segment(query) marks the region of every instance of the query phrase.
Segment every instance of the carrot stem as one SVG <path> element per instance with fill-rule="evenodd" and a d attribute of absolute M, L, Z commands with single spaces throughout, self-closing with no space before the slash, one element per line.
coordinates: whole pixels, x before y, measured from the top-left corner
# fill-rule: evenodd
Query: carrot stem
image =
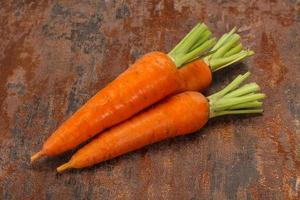
<path fill-rule="evenodd" d="M 209 96 L 208 98 L 210 101 L 218 99 L 224 96 L 233 90 L 239 87 L 239 85 L 243 82 L 249 77 L 251 73 L 249 72 L 248 72 L 243 75 L 241 75 L 237 76 L 234 80 L 223 89 L 220 91 L 214 94 Z"/>
<path fill-rule="evenodd" d="M 228 33 L 223 34 L 216 44 L 211 50 L 212 51 L 214 51 L 218 49 L 227 41 L 228 41 L 229 38 L 236 32 L 237 28 L 235 27 Z"/>
<path fill-rule="evenodd" d="M 181 41 L 169 52 L 169 56 L 170 55 L 176 54 L 179 50 L 181 45 L 182 45 L 186 42 L 189 37 L 192 37 L 192 35 L 195 31 L 200 29 L 204 27 L 201 27 L 202 24 L 200 23 L 198 23 Z"/>
<path fill-rule="evenodd" d="M 245 109 L 243 110 L 233 110 L 223 111 L 216 113 L 212 116 L 210 116 L 210 118 L 215 117 L 226 115 L 230 115 L 243 114 L 260 113 L 264 112 L 263 111 L 263 109 Z"/>
<path fill-rule="evenodd" d="M 231 56 L 240 52 L 243 50 L 243 45 L 242 44 L 238 44 L 238 45 L 231 49 L 226 53 L 225 54 L 224 56 L 228 57 L 226 56 Z"/>
<path fill-rule="evenodd" d="M 207 26 L 206 25 L 202 23 L 199 27 L 200 28 L 195 29 L 184 41 L 177 50 L 180 54 L 184 54 L 188 52 L 192 46 L 193 45 L 199 40 L 199 36 L 203 36 L 201 35 L 207 30 Z"/>
<path fill-rule="evenodd" d="M 251 101 L 253 102 L 248 102 L 235 105 L 229 108 L 234 109 L 249 108 L 258 108 L 262 106 L 263 104 L 262 102 L 256 101 Z"/>
<path fill-rule="evenodd" d="M 211 33 L 208 29 L 208 27 L 203 23 L 199 23 L 177 44 L 168 54 L 168 55 L 174 62 L 178 69 L 179 68 L 184 64 L 199 57 L 206 51 L 212 47 L 215 43 L 215 39 L 210 39 Z"/>
<path fill-rule="evenodd" d="M 238 34 L 235 34 L 231 35 L 228 39 L 228 41 L 223 44 L 212 56 L 212 58 L 218 58 L 223 57 L 226 53 L 227 52 L 232 48 L 236 46 L 238 43 L 239 45 L 240 37 Z"/>
<path fill-rule="evenodd" d="M 234 54 L 230 56 L 219 58 L 211 59 L 209 62 L 209 63 L 211 67 L 212 71 L 216 71 L 226 67 L 242 60 L 245 58 L 250 56 L 254 54 L 254 52 L 252 51 L 246 50 L 248 51 L 242 51 L 238 53 Z"/>
<path fill-rule="evenodd" d="M 251 83 L 247 84 L 238 89 L 235 90 L 225 95 L 224 98 L 235 97 L 241 96 L 247 94 L 251 93 L 252 92 L 256 92 L 260 91 L 260 88 L 258 84 L 254 83 Z"/>
<path fill-rule="evenodd" d="M 178 62 L 181 63 L 183 62 L 192 60 L 198 57 L 198 55 L 210 48 L 215 44 L 216 40 L 217 39 L 213 38 L 205 42 L 201 45 L 187 54 L 184 55 L 178 59 Z"/>
<path fill-rule="evenodd" d="M 208 56 L 204 57 L 204 61 L 208 64 L 213 72 L 228 66 L 232 64 L 240 61 L 247 57 L 248 57 L 254 54 L 254 52 L 252 51 L 247 50 L 243 50 L 243 46 L 240 42 L 240 37 L 239 35 L 235 33 L 237 29 L 234 27 L 229 33 L 225 33 L 218 41 L 215 45 L 210 51 L 211 52 Z"/>
<path fill-rule="evenodd" d="M 257 101 L 263 99 L 267 96 L 262 93 L 257 93 L 260 91 L 260 87 L 255 83 L 247 84 L 239 88 L 242 82 L 243 82 L 249 77 L 250 73 L 248 72 L 243 75 L 240 75 L 236 78 L 222 90 L 208 97 L 209 102 L 210 106 L 210 118 L 211 118 L 223 115 L 234 114 L 260 113 L 264 111 L 260 108 L 262 107 L 262 102 Z"/>
<path fill-rule="evenodd" d="M 223 98 L 216 102 L 215 101 L 214 107 L 214 111 L 217 111 L 226 110 L 226 109 L 238 104 L 243 104 L 241 103 L 256 101 L 262 99 L 263 99 L 267 96 L 265 94 L 259 93 L 257 94 L 253 94 L 245 96 L 239 97 L 227 98 Z"/>
<path fill-rule="evenodd" d="M 205 31 L 202 35 L 202 37 L 196 42 L 198 43 L 195 43 L 191 49 L 193 50 L 198 47 L 202 44 L 209 39 L 212 34 L 211 31 L 209 31 L 208 29 L 206 30 Z"/>

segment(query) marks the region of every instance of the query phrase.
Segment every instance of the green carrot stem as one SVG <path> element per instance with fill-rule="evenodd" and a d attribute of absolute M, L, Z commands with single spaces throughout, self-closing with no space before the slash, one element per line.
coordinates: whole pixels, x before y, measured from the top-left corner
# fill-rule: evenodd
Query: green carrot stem
<path fill-rule="evenodd" d="M 209 62 L 210 65 L 213 72 L 219 70 L 232 64 L 240 61 L 249 56 L 253 55 L 255 53 L 252 51 L 242 51 L 238 53 L 227 57 L 211 59 Z"/>
<path fill-rule="evenodd" d="M 266 95 L 262 93 L 257 93 L 259 94 L 253 94 L 245 96 L 239 97 L 227 98 L 221 99 L 214 103 L 213 109 L 214 111 L 218 111 L 225 110 L 231 107 L 232 106 L 243 103 L 248 102 L 254 101 L 258 100 L 263 99 L 267 96 Z"/>
<path fill-rule="evenodd" d="M 247 84 L 238 89 L 235 90 L 225 95 L 224 98 L 236 97 L 251 93 L 260 91 L 260 88 L 258 84 L 254 83 L 251 83 Z"/>
<path fill-rule="evenodd" d="M 169 55 L 171 55 L 175 54 L 176 50 L 177 52 L 179 48 L 180 50 L 181 45 L 186 42 L 187 38 L 191 37 L 192 34 L 196 32 L 196 30 L 199 30 L 200 29 L 202 24 L 200 23 L 199 23 L 194 27 L 193 28 L 179 43 L 169 52 Z"/>
<path fill-rule="evenodd" d="M 215 44 L 216 40 L 217 39 L 213 38 L 205 42 L 200 46 L 188 53 L 178 58 L 176 62 L 179 64 L 179 63 L 183 63 L 187 61 L 193 60 L 193 58 L 197 58 L 200 54 L 204 53 L 206 50 L 210 48 Z"/>
<path fill-rule="evenodd" d="M 206 41 L 209 39 L 212 34 L 210 30 L 209 32 L 208 28 L 207 30 L 204 31 L 206 32 L 203 32 L 200 39 L 195 43 L 191 49 L 192 50 L 193 50 L 201 45 Z"/>
<path fill-rule="evenodd" d="M 217 50 L 215 54 L 213 54 L 211 58 L 219 58 L 225 55 L 225 53 L 229 51 L 230 49 L 234 47 L 238 44 L 240 40 L 240 36 L 237 34 L 235 34 L 233 35 L 228 38 L 228 42 L 227 42 L 221 47 Z"/>
<path fill-rule="evenodd" d="M 243 50 L 243 45 L 242 44 L 238 44 L 238 45 L 231 49 L 226 53 L 225 53 L 224 57 L 226 57 L 231 56 L 240 52 Z"/>
<path fill-rule="evenodd" d="M 189 61 L 199 57 L 200 55 L 210 48 L 215 44 L 215 40 L 209 40 L 209 38 L 211 34 L 206 25 L 202 23 L 202 24 L 199 23 L 174 47 L 168 54 L 168 55 L 174 62 L 177 68 L 180 68 L 181 66 Z"/>
<path fill-rule="evenodd" d="M 222 97 L 231 91 L 235 89 L 244 81 L 249 77 L 251 73 L 249 72 L 245 73 L 244 75 L 240 75 L 237 77 L 228 85 L 223 89 L 220 91 L 214 94 L 209 96 L 208 98 L 210 101 L 218 99 Z"/>
<path fill-rule="evenodd" d="M 210 115 L 210 118 L 226 115 L 231 115 L 242 114 L 246 114 L 261 113 L 263 112 L 263 109 L 246 109 L 242 110 L 230 110 L 226 111 L 214 112 L 214 113 Z"/>
<path fill-rule="evenodd" d="M 249 77 L 250 73 L 248 72 L 243 75 L 239 75 L 229 84 L 225 88 L 218 92 L 208 97 L 210 108 L 210 118 L 222 115 L 231 114 L 261 113 L 262 102 L 257 101 L 263 99 L 267 96 L 262 93 L 257 93 L 261 88 L 255 83 L 247 84 L 239 88 L 242 82 L 246 80 Z"/>
<path fill-rule="evenodd" d="M 263 104 L 262 102 L 258 101 L 251 101 L 253 102 L 248 102 L 235 105 L 230 107 L 231 110 L 246 108 L 258 108 L 262 106 Z"/>
<path fill-rule="evenodd" d="M 240 36 L 234 32 L 236 32 L 236 28 L 234 28 L 228 33 L 226 33 L 216 42 L 214 38 L 210 39 L 211 33 L 205 24 L 201 24 L 199 23 L 176 45 L 174 49 L 169 52 L 168 55 L 174 62 L 177 68 L 179 68 L 183 65 L 198 58 L 205 53 L 208 49 L 212 48 L 210 52 L 203 59 L 210 67 L 213 72 L 228 66 L 232 64 L 240 61 L 249 56 L 253 55 L 255 53 L 252 51 L 244 51 L 241 43 L 240 45 Z"/>
<path fill-rule="evenodd" d="M 235 33 L 237 28 L 233 28 L 229 33 L 225 33 L 218 41 L 214 47 L 212 48 L 210 52 L 211 52 L 208 56 L 204 57 L 204 61 L 209 65 L 212 71 L 213 72 L 226 67 L 230 65 L 240 61 L 254 54 L 254 52 L 252 51 L 247 51 L 243 50 L 243 46 L 240 42 L 240 37 L 239 35 Z"/>
<path fill-rule="evenodd" d="M 237 30 L 235 26 L 229 33 L 227 33 L 223 34 L 216 44 L 211 50 L 212 51 L 214 51 L 220 48 L 223 44 L 227 42 L 228 40 L 236 31 Z"/>
<path fill-rule="evenodd" d="M 204 32 L 205 32 L 206 29 L 207 31 L 207 26 L 203 24 L 201 24 L 199 28 L 195 29 L 195 30 L 190 36 L 186 38 L 184 42 L 181 44 L 179 50 L 178 48 L 178 52 L 180 52 L 182 54 L 186 53 L 193 45 L 194 44 L 199 40 L 199 36 Z"/>

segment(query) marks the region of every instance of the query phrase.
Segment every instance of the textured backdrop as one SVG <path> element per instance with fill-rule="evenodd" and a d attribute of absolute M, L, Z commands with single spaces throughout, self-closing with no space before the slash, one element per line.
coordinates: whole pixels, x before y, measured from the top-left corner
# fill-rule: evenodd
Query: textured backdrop
<path fill-rule="evenodd" d="M 283 199 L 300 199 L 300 88 L 300 6 L 298 0 L 243 0 L 239 1 L 221 0 L 204 1 L 176 0 L 119 1 L 115 0 L 89 1 L 30 1 L 26 0 L 20 1 L 7 0 L 0 3 L 0 176 L 0 199 L 105 199 Z M 42 143 L 58 125 L 66 119 L 89 98 L 113 79 L 144 53 L 154 50 L 168 51 L 197 21 L 204 21 L 217 36 L 237 25 L 245 46 L 254 50 L 257 54 L 244 62 L 214 74 L 214 83 L 208 94 L 230 81 L 238 74 L 251 69 L 252 79 L 258 82 L 268 97 L 265 101 L 265 113 L 261 116 L 234 116 L 218 118 L 209 122 L 203 130 L 185 137 L 181 137 L 158 143 L 85 170 L 72 170 L 60 175 L 55 172 L 55 168 L 69 159 L 72 153 L 68 153 L 63 156 L 42 160 L 31 167 L 29 160 L 30 155 L 41 147 Z"/>

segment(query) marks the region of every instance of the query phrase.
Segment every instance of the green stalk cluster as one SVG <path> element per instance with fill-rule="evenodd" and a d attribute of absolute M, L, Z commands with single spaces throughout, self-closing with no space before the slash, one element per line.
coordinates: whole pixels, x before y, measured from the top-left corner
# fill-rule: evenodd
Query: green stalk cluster
<path fill-rule="evenodd" d="M 216 42 L 216 38 L 210 38 L 212 33 L 209 30 L 207 26 L 203 23 L 199 23 L 172 49 L 168 54 L 168 55 L 174 62 L 178 69 L 179 68 L 184 64 L 198 58 L 205 52 L 214 46 Z"/>
<path fill-rule="evenodd" d="M 236 78 L 222 90 L 208 97 L 209 102 L 210 106 L 210 118 L 224 115 L 237 114 L 259 113 L 263 112 L 262 106 L 262 102 L 258 100 L 264 99 L 267 95 L 260 93 L 260 87 L 256 83 L 252 83 L 246 84 L 240 87 L 241 84 L 250 76 L 250 72 L 245 73 L 247 74 L 240 75 Z"/>
<path fill-rule="evenodd" d="M 240 41 L 240 36 L 236 32 L 237 28 L 233 28 L 229 33 L 225 33 L 217 42 L 215 38 L 211 38 L 212 33 L 204 23 L 199 23 L 167 54 L 174 62 L 178 69 L 185 64 L 201 57 L 203 57 L 208 50 L 211 49 L 208 53 L 208 55 L 203 58 L 206 63 L 210 66 L 213 72 L 226 67 L 232 64 L 240 61 L 249 56 L 253 55 L 255 53 L 252 51 L 243 49 L 243 46 Z"/>
<path fill-rule="evenodd" d="M 249 50 L 243 50 L 243 46 L 240 41 L 240 36 L 236 33 L 236 28 L 233 28 L 229 33 L 225 33 L 218 41 L 215 45 L 210 51 L 210 54 L 204 58 L 204 60 L 211 68 L 213 72 L 228 66 L 232 64 L 242 60 L 245 58 L 254 54 L 254 52 Z"/>

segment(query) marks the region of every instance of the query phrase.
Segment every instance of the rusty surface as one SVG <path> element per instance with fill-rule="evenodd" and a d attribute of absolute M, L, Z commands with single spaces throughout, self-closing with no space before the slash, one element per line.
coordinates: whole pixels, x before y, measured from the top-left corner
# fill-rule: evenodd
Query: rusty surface
<path fill-rule="evenodd" d="M 170 0 L 124 1 L 60 1 L 54 2 L 24 1 L 2 1 L 0 8 L 0 183 L 0 199 L 97 199 L 188 199 L 300 199 L 300 103 L 299 95 L 300 75 L 300 12 L 299 1 L 293 0 L 254 0 L 230 1 L 220 0 L 208 1 Z M 230 81 L 234 76 L 249 69 L 253 72 L 252 80 L 257 81 L 268 96 L 265 102 L 265 112 L 262 116 L 224 117 L 210 121 L 205 128 L 197 133 L 156 144 L 85 170 L 74 170 L 58 176 L 54 168 L 69 159 L 72 153 L 68 153 L 59 157 L 44 160 L 31 167 L 29 161 L 30 154 L 37 150 L 52 131 L 90 97 L 112 80 L 140 55 L 152 50 L 162 50 L 167 51 L 199 20 L 206 22 L 214 33 L 218 36 L 236 25 L 240 28 L 240 33 L 246 46 L 256 51 L 256 55 L 242 64 L 216 73 L 214 77 L 214 83 L 208 93 L 214 91 Z"/>

